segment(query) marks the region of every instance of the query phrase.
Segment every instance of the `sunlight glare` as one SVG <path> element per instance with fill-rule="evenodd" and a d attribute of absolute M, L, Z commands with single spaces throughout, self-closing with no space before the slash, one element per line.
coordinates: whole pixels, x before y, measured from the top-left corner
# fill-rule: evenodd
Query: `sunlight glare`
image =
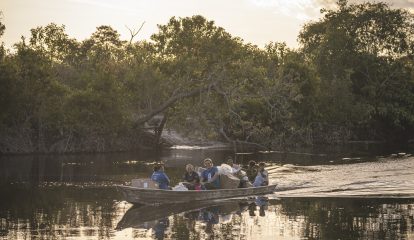
<path fill-rule="evenodd" d="M 319 1 L 315 0 L 248 0 L 253 4 L 260 7 L 267 8 L 273 8 L 275 14 L 279 14 L 280 13 L 286 16 L 293 16 L 297 19 L 303 21 L 307 21 L 319 15 L 319 11 L 322 5 Z"/>

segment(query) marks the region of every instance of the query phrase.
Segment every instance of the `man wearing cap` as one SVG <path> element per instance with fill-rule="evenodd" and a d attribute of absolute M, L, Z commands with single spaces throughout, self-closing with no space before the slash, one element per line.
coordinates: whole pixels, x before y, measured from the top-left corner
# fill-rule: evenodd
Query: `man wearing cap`
<path fill-rule="evenodd" d="M 219 177 L 218 168 L 215 166 L 213 166 L 213 163 L 211 159 L 210 158 L 206 158 L 204 161 L 204 164 L 206 168 L 207 169 L 203 171 L 201 175 L 202 181 L 207 190 L 214 189 L 220 189 L 220 181 Z"/>

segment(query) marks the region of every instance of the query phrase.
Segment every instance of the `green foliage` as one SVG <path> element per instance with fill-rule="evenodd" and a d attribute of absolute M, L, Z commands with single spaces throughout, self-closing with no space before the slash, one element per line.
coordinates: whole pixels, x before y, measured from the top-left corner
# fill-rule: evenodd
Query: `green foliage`
<path fill-rule="evenodd" d="M 173 96 L 181 93 L 185 93 L 195 89 L 205 89 L 206 93 L 196 96 L 191 100 L 184 101 L 170 110 L 171 123 L 180 126 L 188 118 L 189 124 L 203 132 L 213 130 L 221 127 L 224 114 L 228 114 L 228 108 L 231 108 L 233 94 L 237 94 L 236 89 L 245 88 L 251 71 L 249 67 L 243 67 L 250 60 L 249 50 L 238 38 L 234 38 L 220 27 L 216 27 L 212 21 L 207 21 L 203 16 L 194 16 L 190 18 L 171 18 L 168 24 L 159 26 L 160 31 L 152 36 L 154 50 L 158 58 L 160 72 L 165 76 L 169 76 L 163 91 L 169 96 Z M 193 126 L 196 121 L 198 126 Z M 226 106 L 226 108 L 216 106 Z"/>
<path fill-rule="evenodd" d="M 413 58 L 413 50 L 414 28 L 413 15 L 403 9 L 392 9 L 384 3 L 349 4 L 345 1 L 339 1 L 339 10 L 324 11 L 325 15 L 320 21 L 307 24 L 299 36 L 305 55 L 314 63 L 321 78 L 321 87 L 325 90 L 319 102 L 319 108 L 326 124 L 342 125 L 355 130 L 356 138 L 392 139 L 396 138 L 405 139 L 411 134 L 414 126 L 409 113 L 412 109 L 413 86 L 410 74 L 412 68 L 400 62 L 411 62 Z M 404 127 L 398 124 L 404 119 Z"/>
<path fill-rule="evenodd" d="M 2 20 L 2 13 L 0 10 L 0 39 L 4 33 L 6 29 L 5 25 L 3 24 L 1 20 Z M 4 44 L 2 41 L 0 44 L 0 61 L 3 60 L 4 56 L 5 56 L 6 52 L 4 45 Z"/>
<path fill-rule="evenodd" d="M 285 43 L 270 43 L 263 48 L 244 43 L 242 39 L 235 37 L 202 16 L 172 18 L 151 37 L 151 41 L 130 42 L 121 40 L 118 32 L 110 26 L 101 26 L 87 39 L 81 42 L 71 38 L 65 32 L 65 27 L 53 24 L 32 29 L 29 41 L 24 38 L 15 45 L 15 51 L 7 51 L 2 47 L 0 59 L 0 151 L 18 152 L 93 151 L 125 150 L 144 143 L 142 136 L 155 115 L 163 115 L 168 128 L 175 129 L 194 137 L 257 143 L 268 148 L 319 143 L 333 143 L 352 139 L 407 140 L 414 135 L 414 36 L 413 15 L 401 9 L 391 9 L 384 3 L 349 4 L 341 0 L 336 10 L 324 10 L 323 18 L 305 25 L 299 36 L 302 47 L 296 50 L 287 48 Z M 0 21 L 0 37 L 6 28 Z"/>
<path fill-rule="evenodd" d="M 73 54 L 77 47 L 77 43 L 75 39 L 70 39 L 65 32 L 65 25 L 59 26 L 53 23 L 52 23 L 44 27 L 38 27 L 31 30 L 31 35 L 29 47 L 33 50 L 37 52 L 47 58 L 53 62 L 61 62 L 69 58 L 71 54 Z"/>
<path fill-rule="evenodd" d="M 0 12 L 0 38 L 4 33 L 6 28 L 5 25 L 1 22 L 2 18 L 1 20 L 2 14 L 2 12 Z"/>

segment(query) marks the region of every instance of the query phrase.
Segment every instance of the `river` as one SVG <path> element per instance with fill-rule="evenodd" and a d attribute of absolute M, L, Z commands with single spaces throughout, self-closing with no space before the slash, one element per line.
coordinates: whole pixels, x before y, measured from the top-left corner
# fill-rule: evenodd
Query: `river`
<path fill-rule="evenodd" d="M 0 239 L 228 239 L 414 239 L 414 158 L 408 156 L 399 158 L 381 157 L 369 151 L 358 151 L 335 153 L 321 153 L 313 154 L 300 152 L 290 153 L 269 152 L 232 154 L 228 149 L 179 148 L 155 152 L 55 155 L 17 155 L 0 157 Z M 181 180 L 185 164 L 190 163 L 199 166 L 205 157 L 210 157 L 219 165 L 227 155 L 232 155 L 238 163 L 245 164 L 251 159 L 266 162 L 270 177 L 270 182 L 278 184 L 277 192 L 264 197 L 252 198 L 242 198 L 202 203 L 178 204 L 174 206 L 134 206 L 124 201 L 114 186 L 127 183 L 134 178 L 149 177 L 153 162 L 165 161 L 166 171 L 174 184 Z"/>

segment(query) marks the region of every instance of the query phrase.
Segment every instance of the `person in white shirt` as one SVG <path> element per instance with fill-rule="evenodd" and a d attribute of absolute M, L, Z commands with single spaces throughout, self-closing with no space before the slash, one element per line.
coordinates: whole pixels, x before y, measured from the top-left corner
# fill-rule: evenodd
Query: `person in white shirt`
<path fill-rule="evenodd" d="M 266 171 L 265 168 L 265 164 L 264 162 L 260 162 L 259 165 L 258 172 L 253 184 L 254 187 L 265 186 L 269 184 L 268 175 L 267 169 Z"/>
<path fill-rule="evenodd" d="M 226 161 L 227 165 L 228 165 L 232 168 L 232 172 L 230 173 L 235 174 L 236 174 L 240 172 L 241 170 L 241 169 L 240 165 L 234 163 L 232 158 L 230 157 L 228 157 Z"/>

